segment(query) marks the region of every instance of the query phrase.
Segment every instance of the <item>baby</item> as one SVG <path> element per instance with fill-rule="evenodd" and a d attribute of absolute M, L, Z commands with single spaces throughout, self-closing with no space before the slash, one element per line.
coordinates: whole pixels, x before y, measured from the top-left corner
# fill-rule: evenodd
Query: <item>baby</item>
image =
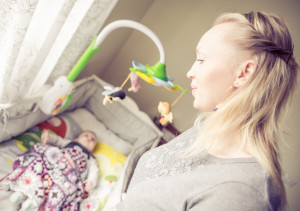
<path fill-rule="evenodd" d="M 85 131 L 72 141 L 67 139 L 62 138 L 45 130 L 44 130 L 41 137 L 41 142 L 33 146 L 31 150 L 18 157 L 14 164 L 14 171 L 5 179 L 6 183 L 10 183 L 10 190 L 16 191 L 10 196 L 10 201 L 15 204 L 19 204 L 23 201 L 21 210 L 41 210 L 45 208 L 51 210 L 60 210 L 63 208 L 70 210 L 76 210 L 81 200 L 87 198 L 90 192 L 96 185 L 99 171 L 96 160 L 92 154 L 97 143 L 97 139 L 95 133 L 91 131 Z"/>
<path fill-rule="evenodd" d="M 75 145 L 76 142 L 78 146 L 84 147 L 82 149 L 89 151 L 87 152 L 86 152 L 88 156 L 88 169 L 87 176 L 88 174 L 87 180 L 84 181 L 85 189 L 85 191 L 90 192 L 91 189 L 94 188 L 97 182 L 98 172 L 98 168 L 97 163 L 93 155 L 91 154 L 95 148 L 95 147 L 97 143 L 97 138 L 94 132 L 88 130 L 81 133 L 78 137 L 74 139 L 74 143 L 73 144 L 71 140 L 66 139 L 62 139 L 61 137 L 54 134 L 50 135 L 48 131 L 44 130 L 41 137 L 43 143 L 45 144 L 49 144 L 54 145 L 59 147 L 63 147 L 64 144 L 64 148 L 71 147 Z"/>

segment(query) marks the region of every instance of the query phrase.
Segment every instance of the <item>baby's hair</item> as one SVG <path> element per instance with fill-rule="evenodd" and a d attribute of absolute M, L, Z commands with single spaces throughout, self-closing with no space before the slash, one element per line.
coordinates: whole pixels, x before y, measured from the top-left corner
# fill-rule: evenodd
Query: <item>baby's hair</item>
<path fill-rule="evenodd" d="M 90 130 L 86 130 L 82 131 L 82 132 L 78 134 L 77 138 L 83 133 L 87 132 L 92 134 L 96 137 L 96 141 L 97 141 L 97 137 L 96 133 Z"/>
<path fill-rule="evenodd" d="M 92 134 L 97 138 L 97 136 L 95 132 L 90 130 L 86 130 L 82 132 L 88 132 Z"/>
<path fill-rule="evenodd" d="M 86 132 L 92 133 L 95 137 L 96 136 L 95 132 L 94 132 L 90 130 L 86 130 L 81 133 Z"/>

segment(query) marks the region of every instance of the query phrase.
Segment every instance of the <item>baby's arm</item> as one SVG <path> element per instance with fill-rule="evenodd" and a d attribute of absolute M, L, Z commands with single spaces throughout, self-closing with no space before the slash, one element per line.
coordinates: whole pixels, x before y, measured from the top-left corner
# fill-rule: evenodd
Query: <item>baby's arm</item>
<path fill-rule="evenodd" d="M 98 165 L 96 159 L 92 158 L 90 158 L 90 163 L 88 171 L 88 175 L 87 180 L 84 181 L 85 187 L 85 191 L 89 192 L 97 185 L 98 177 L 98 172 L 99 170 Z"/>
<path fill-rule="evenodd" d="M 43 144 L 47 144 L 49 142 L 50 138 L 50 134 L 49 134 L 48 130 L 43 129 L 45 130 L 42 131 L 41 140 Z"/>
<path fill-rule="evenodd" d="M 61 138 L 61 137 L 56 135 L 56 134 L 51 133 L 50 134 L 48 130 L 43 130 L 41 137 L 41 139 L 42 143 L 46 144 L 50 144 L 61 148 L 62 147 L 69 143 L 70 141 L 71 140 Z"/>

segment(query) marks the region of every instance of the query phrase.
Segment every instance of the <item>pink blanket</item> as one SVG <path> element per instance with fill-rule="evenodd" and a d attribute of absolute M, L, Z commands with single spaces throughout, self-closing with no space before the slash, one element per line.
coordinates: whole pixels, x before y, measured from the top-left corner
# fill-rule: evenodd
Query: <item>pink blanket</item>
<path fill-rule="evenodd" d="M 60 149 L 50 145 L 46 145 L 38 143 L 33 146 L 29 151 L 22 155 L 14 162 L 13 171 L 3 182 L 9 185 L 11 190 L 16 191 L 21 191 L 35 202 L 39 209 L 40 210 L 79 210 L 79 202 L 83 199 L 88 197 L 84 190 L 83 182 L 81 178 L 81 174 L 87 167 L 87 161 L 85 155 L 81 150 L 74 148 L 66 148 Z"/>

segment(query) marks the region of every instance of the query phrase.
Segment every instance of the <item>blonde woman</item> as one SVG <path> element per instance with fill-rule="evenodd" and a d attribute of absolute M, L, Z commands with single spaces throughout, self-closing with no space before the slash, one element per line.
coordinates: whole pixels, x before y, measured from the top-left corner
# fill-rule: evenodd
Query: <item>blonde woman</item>
<path fill-rule="evenodd" d="M 283 20 L 275 15 L 258 12 L 251 12 L 246 14 L 224 14 L 217 19 L 213 27 L 202 36 L 196 48 L 197 59 L 187 75 L 191 80 L 192 93 L 194 97 L 194 108 L 205 112 L 198 120 L 196 125 L 167 144 L 146 153 L 140 159 L 130 184 L 125 200 L 114 209 L 119 210 L 142 211 L 149 210 L 173 210 L 252 210 L 277 210 L 284 209 L 286 205 L 286 196 L 282 178 L 278 145 L 282 115 L 287 110 L 287 106 L 297 82 L 298 66 L 293 56 L 293 44 L 288 30 Z"/>

